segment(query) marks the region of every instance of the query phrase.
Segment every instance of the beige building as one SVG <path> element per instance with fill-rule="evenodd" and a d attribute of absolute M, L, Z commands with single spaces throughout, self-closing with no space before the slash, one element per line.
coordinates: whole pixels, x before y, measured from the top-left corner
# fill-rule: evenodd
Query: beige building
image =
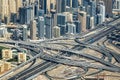
<path fill-rule="evenodd" d="M 54 27 L 53 28 L 53 36 L 56 38 L 60 37 L 60 27 L 56 26 Z"/>
<path fill-rule="evenodd" d="M 36 22 L 37 21 L 34 20 L 30 21 L 30 37 L 32 40 L 36 40 L 36 33 L 37 35 L 36 31 L 37 25 L 36 27 Z"/>
<path fill-rule="evenodd" d="M 22 0 L 0 0 L 0 15 L 3 21 L 5 16 L 6 17 L 10 18 L 11 13 L 18 13 L 19 7 L 23 6 L 22 5 Z"/>
<path fill-rule="evenodd" d="M 16 6 L 16 11 L 18 12 L 20 7 L 22 7 L 22 0 L 15 0 Z"/>
<path fill-rule="evenodd" d="M 2 61 L 0 61 L 0 73 L 2 73 L 3 72 L 11 69 L 11 63 Z"/>
<path fill-rule="evenodd" d="M 73 14 L 72 14 L 69 12 L 63 12 L 63 13 L 66 17 L 66 21 L 69 22 L 73 22 Z"/>
<path fill-rule="evenodd" d="M 0 73 L 4 71 L 4 66 L 1 62 L 0 67 Z"/>
<path fill-rule="evenodd" d="M 10 0 L 0 0 L 0 15 L 2 18 L 3 20 L 4 18 L 4 16 L 9 16 L 9 8 L 8 1 Z"/>
<path fill-rule="evenodd" d="M 25 62 L 26 62 L 27 58 L 26 60 L 26 54 L 24 53 L 18 53 L 18 63 Z"/>
<path fill-rule="evenodd" d="M 7 62 L 4 62 L 4 70 L 7 71 L 5 70 L 10 70 L 11 68 L 11 63 Z"/>
<path fill-rule="evenodd" d="M 17 9 L 16 2 L 15 0 L 8 0 L 9 11 L 9 15 L 11 13 L 17 13 L 17 12 L 16 9 L 17 11 L 16 7 Z"/>
<path fill-rule="evenodd" d="M 12 50 L 8 49 L 3 49 L 2 52 L 2 58 L 5 59 L 3 58 L 7 59 L 11 59 L 12 57 Z"/>
<path fill-rule="evenodd" d="M 81 23 L 81 31 L 84 32 L 86 31 L 86 12 L 82 11 L 80 11 L 78 17 L 78 18 Z"/>

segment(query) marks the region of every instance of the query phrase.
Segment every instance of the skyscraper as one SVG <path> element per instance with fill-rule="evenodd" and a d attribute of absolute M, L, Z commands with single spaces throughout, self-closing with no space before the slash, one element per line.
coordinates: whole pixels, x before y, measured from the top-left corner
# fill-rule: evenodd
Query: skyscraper
<path fill-rule="evenodd" d="M 79 33 L 77 34 L 81 33 L 81 22 L 79 20 L 75 20 L 77 21 L 74 21 L 74 23 L 76 26 L 76 33 Z"/>
<path fill-rule="evenodd" d="M 103 0 L 105 4 L 105 13 L 107 17 L 113 16 L 112 15 L 112 10 L 113 4 L 113 0 Z M 120 0 L 119 0 L 119 1 L 120 1 Z"/>
<path fill-rule="evenodd" d="M 59 13 L 67 11 L 66 10 L 66 0 L 56 0 L 56 12 Z"/>
<path fill-rule="evenodd" d="M 36 40 L 36 29 L 37 25 L 36 27 L 36 22 L 37 21 L 34 20 L 30 21 L 30 37 L 32 40 Z"/>
<path fill-rule="evenodd" d="M 43 39 L 44 38 L 45 30 L 45 22 L 44 17 L 40 16 L 38 18 L 38 35 L 39 39 Z"/>
<path fill-rule="evenodd" d="M 67 23 L 67 34 L 70 34 L 68 35 L 72 34 L 76 34 L 76 25 L 72 23 Z"/>
<path fill-rule="evenodd" d="M 58 13 L 57 16 L 57 26 L 61 27 L 60 28 L 60 34 L 63 35 L 66 33 L 66 16 L 64 14 L 60 13 Z"/>
<path fill-rule="evenodd" d="M 78 0 L 72 0 L 72 8 L 78 8 Z"/>
<path fill-rule="evenodd" d="M 28 37 L 27 32 L 27 25 L 22 25 L 23 29 L 23 35 L 22 33 L 23 39 L 23 41 L 27 41 Z"/>
<path fill-rule="evenodd" d="M 45 36 L 47 39 L 51 39 L 52 37 L 52 19 L 51 15 L 46 15 L 45 18 L 45 27 L 46 25 L 45 30 Z"/>
<path fill-rule="evenodd" d="M 90 17 L 90 28 L 93 29 L 94 27 L 94 17 Z"/>
<path fill-rule="evenodd" d="M 72 7 L 72 0 L 66 0 L 66 6 Z"/>
<path fill-rule="evenodd" d="M 116 9 L 120 10 L 120 0 L 115 0 L 114 5 L 113 3 L 113 8 Z"/>
<path fill-rule="evenodd" d="M 82 11 L 80 11 L 78 17 L 81 23 L 81 31 L 84 32 L 86 31 L 86 12 Z"/>
<path fill-rule="evenodd" d="M 87 25 L 86 23 L 86 29 L 90 29 L 91 28 L 90 25 L 90 15 L 87 15 L 86 20 Z"/>
<path fill-rule="evenodd" d="M 24 6 L 22 5 L 23 1 L 24 0 L 15 0 L 16 4 L 16 10 L 18 14 L 18 12 L 20 7 Z"/>
<path fill-rule="evenodd" d="M 4 20 L 4 16 L 9 16 L 9 9 L 8 0 L 0 0 L 0 15 L 2 19 L 3 20 Z"/>
<path fill-rule="evenodd" d="M 43 1 L 42 5 L 43 3 L 42 8 L 43 9 L 45 14 L 47 13 L 47 1 L 49 0 L 43 0 Z"/>
<path fill-rule="evenodd" d="M 30 21 L 34 19 L 34 10 L 33 5 L 31 5 L 29 6 L 21 7 L 19 10 L 19 16 L 21 25 L 22 24 L 30 24 Z"/>
<path fill-rule="evenodd" d="M 47 14 L 50 12 L 50 8 L 51 0 L 40 0 L 41 9 L 44 10 L 44 13 Z"/>
<path fill-rule="evenodd" d="M 105 6 L 103 1 L 99 1 L 98 7 L 97 11 L 98 9 L 97 13 L 102 15 L 102 22 L 106 21 L 105 20 Z"/>
<path fill-rule="evenodd" d="M 17 13 L 18 15 L 18 11 L 21 6 L 22 8 L 22 0 L 0 0 L 0 15 L 2 19 L 3 20 L 4 20 L 4 16 L 9 17 L 11 16 L 11 13 Z"/>
<path fill-rule="evenodd" d="M 89 2 L 91 9 L 90 8 L 91 12 L 90 10 L 90 16 L 95 17 L 96 15 L 96 2 L 95 1 L 91 1 Z"/>
<path fill-rule="evenodd" d="M 97 24 L 102 24 L 102 14 L 97 14 Z"/>
<path fill-rule="evenodd" d="M 56 38 L 60 37 L 60 27 L 56 26 L 54 27 L 53 28 L 53 34 L 54 38 Z"/>
<path fill-rule="evenodd" d="M 17 13 L 11 13 L 11 18 L 10 16 L 11 21 L 10 19 L 11 22 L 16 23 L 17 21 Z"/>
<path fill-rule="evenodd" d="M 35 17 L 39 17 L 38 16 L 39 4 L 39 0 L 36 0 L 34 4 L 35 4 L 34 7 L 34 13 Z"/>

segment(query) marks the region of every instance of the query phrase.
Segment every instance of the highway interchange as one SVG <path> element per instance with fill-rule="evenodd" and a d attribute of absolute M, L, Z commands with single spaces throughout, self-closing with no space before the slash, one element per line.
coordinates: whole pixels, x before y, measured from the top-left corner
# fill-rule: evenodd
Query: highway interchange
<path fill-rule="evenodd" d="M 120 73 L 120 66 L 116 65 L 113 63 L 112 62 L 113 57 L 115 59 L 117 63 L 120 63 L 120 55 L 114 52 L 112 52 L 108 49 L 104 47 L 96 45 L 93 44 L 98 41 L 102 38 L 106 36 L 108 34 L 113 31 L 118 27 L 120 26 L 120 18 L 117 18 L 113 20 L 109 22 L 103 24 L 105 25 L 101 25 L 93 30 L 89 31 L 89 32 L 78 35 L 71 37 L 67 37 L 56 39 L 47 40 L 37 43 L 26 42 L 20 41 L 0 41 L 0 43 L 5 44 L 16 45 L 20 47 L 28 49 L 35 53 L 33 57 L 31 59 L 15 68 L 16 69 L 11 70 L 4 75 L 0 78 L 1 80 L 6 78 L 10 73 L 15 71 L 21 67 L 22 67 L 27 64 L 38 58 L 40 58 L 44 60 L 44 61 L 36 65 L 34 65 L 23 71 L 15 75 L 8 78 L 8 80 L 25 80 L 25 79 L 29 80 L 33 78 L 42 73 L 47 72 L 47 71 L 55 68 L 61 64 L 66 65 L 79 67 L 83 68 L 84 72 L 83 74 L 86 75 L 91 75 L 86 73 L 89 71 L 89 68 L 97 69 L 99 71 L 90 74 L 92 75 L 98 73 L 104 70 L 113 72 L 117 72 Z M 99 58 L 96 56 L 90 54 L 88 53 L 84 53 L 82 50 L 85 48 L 89 48 L 98 52 L 102 55 L 101 58 Z M 65 57 L 71 57 L 72 55 L 81 56 L 79 57 L 83 57 L 87 60 L 82 61 L 80 60 L 75 60 L 67 58 Z M 55 44 L 56 45 L 60 45 L 64 46 L 65 45 L 70 45 L 74 47 L 70 48 L 64 47 L 60 48 L 53 46 L 51 46 Z M 52 54 L 54 53 L 49 54 L 49 50 L 57 51 L 55 52 L 58 54 Z M 89 59 L 94 61 L 100 64 L 96 64 L 94 63 L 88 62 Z M 75 42 L 73 43 L 67 43 L 67 40 L 72 40 Z M 60 42 L 60 40 L 64 40 L 66 42 Z M 107 58 L 107 60 L 104 59 Z M 31 54 L 33 55 L 32 52 Z M 96 33 L 93 33 L 94 32 Z M 82 39 L 84 40 L 81 40 Z"/>

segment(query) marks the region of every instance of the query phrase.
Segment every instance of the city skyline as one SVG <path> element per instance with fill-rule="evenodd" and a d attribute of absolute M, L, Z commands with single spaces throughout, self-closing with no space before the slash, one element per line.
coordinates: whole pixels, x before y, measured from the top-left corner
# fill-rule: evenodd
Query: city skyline
<path fill-rule="evenodd" d="M 119 80 L 120 78 L 120 65 L 119 67 L 120 61 L 120 0 L 0 0 L 0 80 Z"/>

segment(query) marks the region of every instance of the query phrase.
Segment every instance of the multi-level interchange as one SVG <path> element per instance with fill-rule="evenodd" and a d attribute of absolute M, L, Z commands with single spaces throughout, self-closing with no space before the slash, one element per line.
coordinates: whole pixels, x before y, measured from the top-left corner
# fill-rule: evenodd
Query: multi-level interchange
<path fill-rule="evenodd" d="M 0 0 L 0 80 L 120 80 L 120 0 Z"/>
<path fill-rule="evenodd" d="M 45 73 L 46 75 L 49 79 L 53 77 L 60 79 L 67 79 L 74 80 L 72 79 L 84 80 L 85 76 L 92 76 L 101 73 L 105 71 L 116 73 L 120 74 L 120 64 L 119 66 L 120 60 L 120 54 L 119 54 L 111 49 L 106 45 L 106 41 L 111 42 L 112 45 L 119 48 L 119 46 L 114 44 L 111 40 L 107 38 L 107 35 L 114 31 L 119 30 L 120 24 L 120 18 L 117 18 L 104 24 L 88 32 L 84 33 L 83 34 L 69 37 L 66 37 L 42 41 L 36 43 L 20 41 L 0 41 L 1 44 L 7 44 L 15 46 L 18 46 L 15 48 L 21 49 L 19 48 L 24 48 L 31 51 L 29 54 L 33 56 L 27 61 L 12 69 L 6 73 L 4 75 L 0 76 L 0 80 L 6 80 L 4 79 L 13 80 L 29 80 L 33 79 L 37 76 L 41 74 Z M 63 72 L 64 75 L 56 75 L 58 76 L 51 74 L 49 76 L 50 71 L 54 70 L 63 65 L 66 66 L 76 67 L 77 69 L 75 73 L 73 70 L 73 73 L 68 71 L 68 73 L 64 71 Z M 26 68 L 22 70 L 17 73 L 16 71 L 28 64 L 32 64 Z M 37 62 L 39 58 L 43 60 L 41 62 Z M 88 50 L 92 50 L 94 52 L 92 52 Z M 58 72 L 54 73 L 57 74 L 57 73 Z M 87 54 L 86 52 L 87 49 Z"/>

